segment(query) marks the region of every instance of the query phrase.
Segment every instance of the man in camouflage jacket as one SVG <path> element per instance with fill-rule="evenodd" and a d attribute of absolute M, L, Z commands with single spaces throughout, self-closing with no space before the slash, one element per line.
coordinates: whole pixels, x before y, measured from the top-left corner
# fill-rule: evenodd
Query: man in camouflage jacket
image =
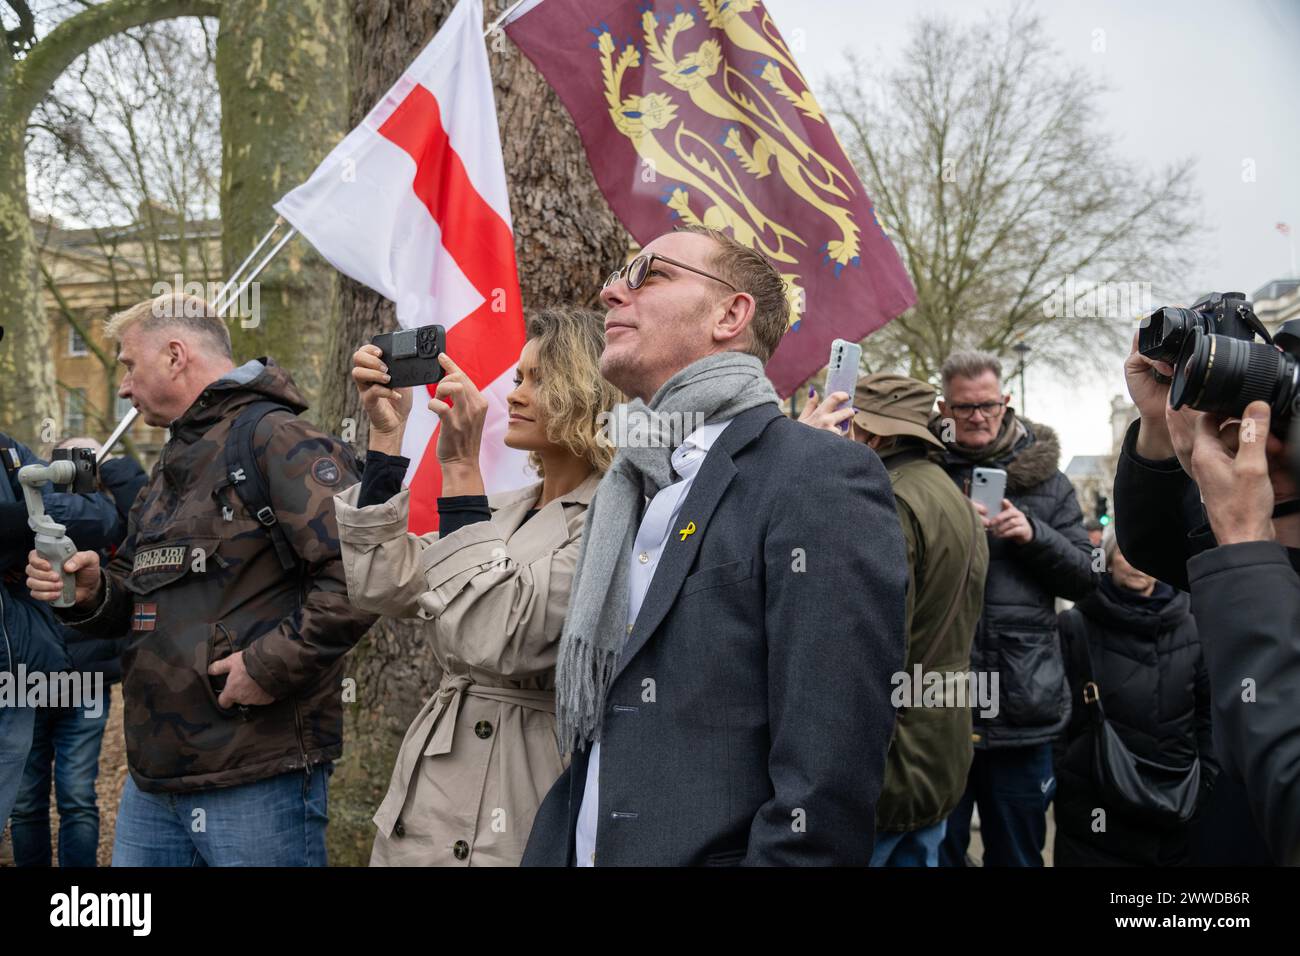
<path fill-rule="evenodd" d="M 63 620 L 89 636 L 109 637 L 130 631 L 123 660 L 124 721 L 130 774 L 118 813 L 114 865 L 323 865 L 328 773 L 342 749 L 343 658 L 376 619 L 349 605 L 331 497 L 358 478 L 356 464 L 348 448 L 297 416 L 307 407 L 287 372 L 267 358 L 233 367 L 228 330 L 199 299 L 169 295 L 134 307 L 109 321 L 108 334 L 121 342 L 119 359 L 127 370 L 118 393 L 132 400 L 148 424 L 170 428 L 170 438 L 131 512 L 126 542 L 105 570 L 94 552 L 78 552 L 64 567 L 77 575 L 77 606 L 58 612 Z M 244 505 L 227 469 L 226 446 L 241 408 L 268 399 L 288 407 L 264 416 L 253 434 L 254 459 L 265 479 L 271 505 L 296 559 L 296 568 L 285 570 L 268 530 Z M 27 572 L 34 595 L 50 601 L 58 594 L 58 576 L 33 551 Z"/>

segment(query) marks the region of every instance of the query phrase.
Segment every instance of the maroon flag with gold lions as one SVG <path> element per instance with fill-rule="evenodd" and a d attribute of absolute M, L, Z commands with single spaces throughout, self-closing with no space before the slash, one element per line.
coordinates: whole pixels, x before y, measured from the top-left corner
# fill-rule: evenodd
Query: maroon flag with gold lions
<path fill-rule="evenodd" d="M 759 0 L 543 0 L 508 25 L 505 31 L 551 83 L 576 123 L 598 183 L 617 216 L 642 245 L 682 223 L 701 224 L 725 231 L 769 257 L 787 282 L 791 305 L 790 326 L 766 372 L 783 397 L 826 364 L 832 339 L 860 340 L 912 306 L 916 296 L 902 263 L 875 216 L 872 203 L 781 36 Z"/>

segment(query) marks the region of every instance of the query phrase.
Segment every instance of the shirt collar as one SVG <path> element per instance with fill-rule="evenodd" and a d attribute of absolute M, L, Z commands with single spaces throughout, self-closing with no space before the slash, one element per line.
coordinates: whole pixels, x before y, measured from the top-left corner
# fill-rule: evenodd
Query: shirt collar
<path fill-rule="evenodd" d="M 731 418 L 704 425 L 694 430 L 674 451 L 671 457 L 674 469 L 680 475 L 682 470 L 676 466 L 686 461 L 704 457 L 721 434 L 733 419 Z"/>
<path fill-rule="evenodd" d="M 696 448 L 707 453 L 720 435 L 733 419 L 729 418 L 723 420 L 704 425 L 692 431 L 677 450 Z"/>

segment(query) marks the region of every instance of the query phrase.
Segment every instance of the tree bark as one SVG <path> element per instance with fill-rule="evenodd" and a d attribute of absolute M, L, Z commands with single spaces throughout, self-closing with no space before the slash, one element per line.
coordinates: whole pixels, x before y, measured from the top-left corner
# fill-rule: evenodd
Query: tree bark
<path fill-rule="evenodd" d="M 0 430 L 33 445 L 48 422 L 58 422 L 59 407 L 47 315 L 42 300 L 27 195 L 25 136 L 31 112 L 44 98 L 63 71 L 96 43 L 137 25 L 182 16 L 216 16 L 222 9 L 216 0 L 108 0 L 70 16 L 32 46 L 22 60 L 14 60 L 7 46 L 0 47 L 0 324 L 6 331 L 0 350 Z"/>
<path fill-rule="evenodd" d="M 262 0 L 225 0 L 217 53 L 217 75 L 222 104 L 222 154 L 221 205 L 225 275 L 237 267 L 275 221 L 272 204 L 304 180 L 347 132 L 349 4 L 344 0 L 310 0 L 270 4 Z M 318 407 L 327 338 L 337 316 L 338 274 L 301 237 L 291 241 L 257 281 L 256 299 L 249 293 L 227 314 L 237 361 L 268 355 L 290 370 L 313 409 L 308 415 L 329 428 Z"/>
<path fill-rule="evenodd" d="M 502 33 L 488 39 L 511 207 L 524 308 L 555 304 L 594 304 L 602 277 L 621 263 L 631 241 L 597 188 L 574 125 L 545 81 Z M 396 750 L 413 716 L 435 687 L 434 655 L 421 626 L 384 619 L 350 658 L 349 673 L 356 681 L 356 702 L 346 705 L 346 752 L 334 776 L 331 797 L 330 856 L 332 864 L 365 864 L 374 836 L 370 819 L 388 787 Z M 454 0 L 394 0 L 382 4 L 359 1 L 354 4 L 352 122 L 358 123 L 428 41 L 454 5 Z M 325 395 L 322 412 L 327 421 L 357 422 L 359 447 L 364 449 L 364 419 L 354 389 L 345 386 L 352 351 L 375 334 L 395 327 L 393 306 L 369 290 L 344 278 L 341 290 L 341 317 L 329 350 L 332 387 Z M 486 0 L 488 23 L 507 7 L 507 0 Z"/>

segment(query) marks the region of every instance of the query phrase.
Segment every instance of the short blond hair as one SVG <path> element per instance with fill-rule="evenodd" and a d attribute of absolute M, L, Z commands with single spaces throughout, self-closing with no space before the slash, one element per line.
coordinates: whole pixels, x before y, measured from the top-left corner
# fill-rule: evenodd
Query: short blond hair
<path fill-rule="evenodd" d="M 138 327 L 146 333 L 173 328 L 183 329 L 201 336 L 223 357 L 231 359 L 233 355 L 231 340 L 228 328 L 211 305 L 199 297 L 184 293 L 165 293 L 150 300 L 146 300 L 112 316 L 106 321 L 104 332 L 108 338 L 119 342 L 130 329 Z"/>

